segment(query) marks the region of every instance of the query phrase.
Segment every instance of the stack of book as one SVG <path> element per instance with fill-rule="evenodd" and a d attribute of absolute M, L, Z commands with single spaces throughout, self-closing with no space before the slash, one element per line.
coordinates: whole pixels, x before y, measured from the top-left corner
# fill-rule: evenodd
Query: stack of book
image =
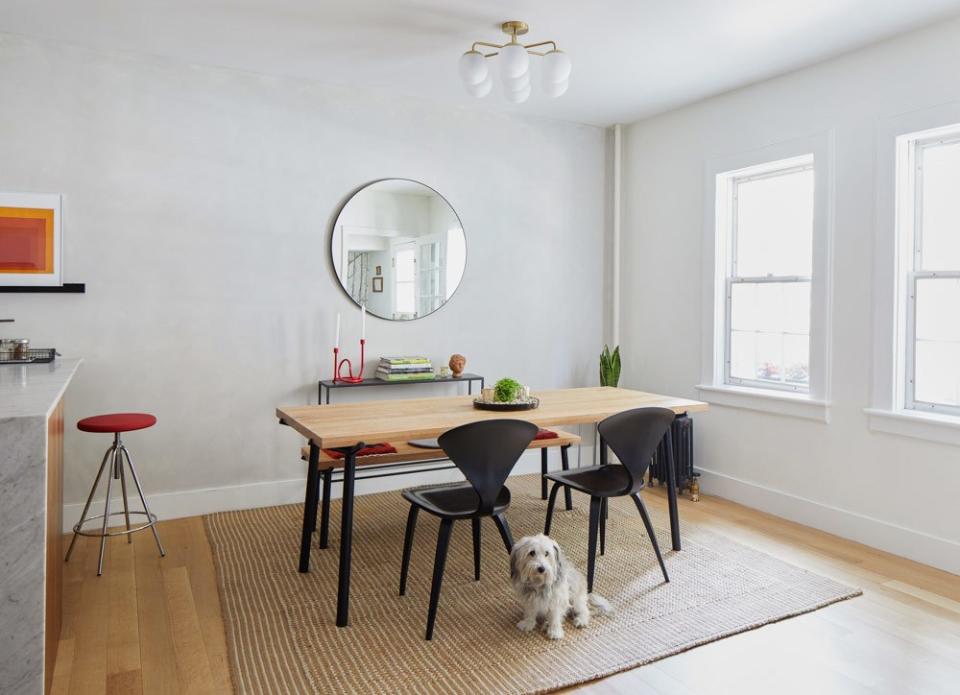
<path fill-rule="evenodd" d="M 405 381 L 428 380 L 434 379 L 434 373 L 431 361 L 427 357 L 413 356 L 406 357 L 381 357 L 376 373 L 377 378 L 387 381 Z"/>

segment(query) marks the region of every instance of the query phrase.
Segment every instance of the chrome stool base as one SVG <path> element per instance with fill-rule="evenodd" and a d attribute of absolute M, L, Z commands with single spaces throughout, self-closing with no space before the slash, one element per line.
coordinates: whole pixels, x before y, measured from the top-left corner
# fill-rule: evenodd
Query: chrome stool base
<path fill-rule="evenodd" d="M 98 569 L 97 575 L 102 577 L 105 544 L 108 537 L 126 535 L 128 543 L 132 542 L 131 534 L 148 528 L 152 531 L 161 556 L 166 556 L 156 528 L 157 517 L 150 512 L 132 461 L 122 441 L 119 433 L 115 433 L 114 442 L 105 453 L 95 481 L 91 489 L 79 521 L 73 528 L 73 536 L 64 561 L 69 561 L 78 536 L 100 537 Z M 107 477 L 106 494 L 103 514 L 88 516 L 89 509 L 104 472 L 109 462 L 110 468 Z M 124 459 L 137 490 L 143 510 L 130 510 L 128 505 Z M 120 479 L 123 498 L 123 511 L 110 512 L 112 485 L 114 479 Z M 124 515 L 126 529 L 119 531 L 108 531 L 108 521 L 110 517 Z M 82 530 L 85 524 L 102 518 L 99 531 Z M 130 516 L 137 515 L 146 517 L 147 521 L 139 526 L 131 527 Z"/>

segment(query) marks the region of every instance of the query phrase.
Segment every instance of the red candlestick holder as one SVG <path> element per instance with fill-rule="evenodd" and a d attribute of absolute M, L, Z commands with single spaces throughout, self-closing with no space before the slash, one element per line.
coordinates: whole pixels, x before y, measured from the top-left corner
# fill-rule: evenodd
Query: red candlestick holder
<path fill-rule="evenodd" d="M 334 346 L 334 371 L 333 382 L 355 383 L 359 383 L 363 381 L 363 373 L 365 358 L 365 339 L 360 338 L 360 366 L 358 374 L 354 375 L 351 360 L 347 358 L 338 361 L 339 353 L 339 348 Z M 344 376 L 341 373 L 345 364 L 348 370 L 348 375 Z"/>

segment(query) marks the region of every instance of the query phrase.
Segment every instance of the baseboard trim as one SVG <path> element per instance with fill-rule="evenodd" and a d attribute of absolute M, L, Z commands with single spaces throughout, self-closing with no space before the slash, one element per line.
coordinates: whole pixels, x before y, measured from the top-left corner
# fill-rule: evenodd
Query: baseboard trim
<path fill-rule="evenodd" d="M 160 520 L 180 518 L 223 511 L 246 509 L 302 502 L 304 497 L 305 478 L 282 480 L 148 494 L 147 501 L 152 511 Z M 356 481 L 357 495 L 362 495 L 436 482 L 452 482 L 464 479 L 456 469 L 423 473 L 418 470 L 432 465 L 426 464 L 420 468 L 411 466 L 407 475 L 403 475 Z M 513 475 L 540 472 L 539 452 L 532 452 L 537 455 L 525 454 L 514 470 Z M 79 519 L 83 509 L 83 503 L 64 504 L 63 524 L 65 533 L 72 531 L 72 527 Z M 123 509 L 121 497 L 114 497 L 111 502 L 111 511 Z M 102 496 L 93 503 L 91 513 L 98 514 L 102 512 Z M 550 469 L 559 468 L 559 456 L 553 453 L 550 457 Z M 342 490 L 341 484 L 333 484 L 332 498 L 340 498 Z M 139 499 L 130 498 L 132 509 L 140 509 Z"/>
<path fill-rule="evenodd" d="M 706 493 L 727 499 L 817 529 L 956 574 L 960 574 L 960 543 L 805 498 L 786 492 L 717 472 L 698 468 L 701 473 L 701 489 Z"/>

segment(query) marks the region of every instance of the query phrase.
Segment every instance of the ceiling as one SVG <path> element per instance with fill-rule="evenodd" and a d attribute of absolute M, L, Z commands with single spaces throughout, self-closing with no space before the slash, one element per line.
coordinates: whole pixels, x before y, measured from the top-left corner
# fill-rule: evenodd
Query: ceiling
<path fill-rule="evenodd" d="M 519 112 L 599 125 L 630 121 L 807 65 L 960 12 L 960 0 L 612 0 L 590 3 L 579 0 L 354 0 L 338 2 L 319 0 L 0 0 L 0 31 L 76 43 L 97 48 L 137 52 L 184 61 L 312 80 L 324 84 L 370 89 L 484 109 Z M 457 58 L 475 40 L 500 41 L 499 23 L 509 19 L 525 20 L 531 25 L 528 42 L 553 38 L 571 57 L 574 65 L 569 92 L 555 101 L 539 95 L 536 83 L 531 100 L 520 106 L 509 105 L 497 90 L 481 101 L 465 95 L 457 74 Z"/>

